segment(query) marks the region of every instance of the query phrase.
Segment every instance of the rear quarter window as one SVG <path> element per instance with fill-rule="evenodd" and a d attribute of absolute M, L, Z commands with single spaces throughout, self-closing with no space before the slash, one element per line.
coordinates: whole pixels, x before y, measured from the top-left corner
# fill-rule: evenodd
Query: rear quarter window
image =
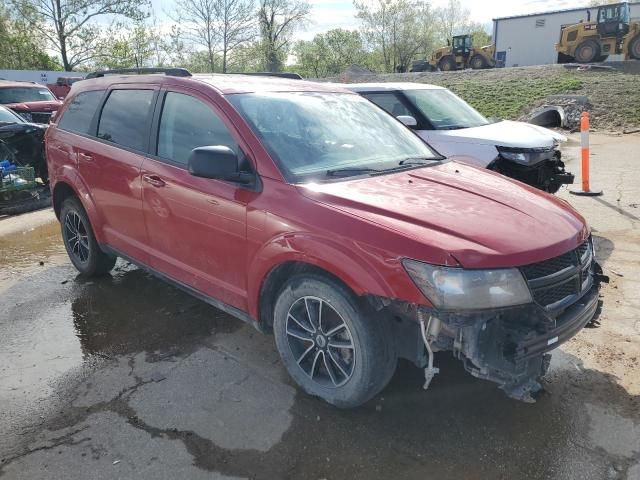
<path fill-rule="evenodd" d="M 71 103 L 67 107 L 64 111 L 58 123 L 59 128 L 73 132 L 85 134 L 90 134 L 89 130 L 95 113 L 104 94 L 103 90 L 82 92 L 75 96 Z"/>
<path fill-rule="evenodd" d="M 104 140 L 136 150 L 144 150 L 146 146 L 149 114 L 154 96 L 154 90 L 112 90 L 102 110 L 98 126 L 98 137 Z"/>

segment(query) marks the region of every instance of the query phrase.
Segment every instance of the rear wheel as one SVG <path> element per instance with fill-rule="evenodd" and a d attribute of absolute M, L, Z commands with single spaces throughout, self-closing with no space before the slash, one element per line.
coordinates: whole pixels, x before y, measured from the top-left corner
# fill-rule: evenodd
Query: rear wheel
<path fill-rule="evenodd" d="M 443 71 L 451 71 L 456 70 L 457 66 L 454 58 L 450 56 L 445 56 L 447 57 L 442 58 L 439 63 L 438 65 L 440 70 Z"/>
<path fill-rule="evenodd" d="M 594 62 L 601 54 L 600 45 L 594 40 L 589 39 L 584 41 L 577 46 L 575 53 L 575 58 L 578 63 L 589 63 Z"/>
<path fill-rule="evenodd" d="M 308 393 L 336 406 L 346 408 L 361 405 L 383 389 L 389 381 L 396 367 L 396 357 L 385 320 L 378 318 L 364 306 L 347 290 L 337 282 L 316 274 L 304 274 L 293 277 L 281 291 L 274 308 L 274 332 L 277 347 L 286 368 L 295 381 Z"/>
<path fill-rule="evenodd" d="M 64 200 L 61 209 L 60 218 L 63 241 L 68 254 L 71 261 L 78 271 L 87 276 L 94 276 L 106 274 L 113 268 L 117 259 L 102 252 L 97 242 L 87 215 L 79 200 L 73 196 Z"/>
<path fill-rule="evenodd" d="M 483 56 L 479 55 L 475 55 L 470 61 L 470 65 L 472 69 L 483 69 L 487 67 L 487 62 L 485 58 Z"/>
<path fill-rule="evenodd" d="M 640 35 L 637 35 L 631 42 L 629 46 L 629 53 L 631 57 L 635 59 L 640 60 Z"/>

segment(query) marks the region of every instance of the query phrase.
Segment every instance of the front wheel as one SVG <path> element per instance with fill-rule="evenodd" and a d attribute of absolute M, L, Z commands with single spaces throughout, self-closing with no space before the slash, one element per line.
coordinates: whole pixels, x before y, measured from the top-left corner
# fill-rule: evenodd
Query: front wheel
<path fill-rule="evenodd" d="M 631 42 L 629 45 L 629 55 L 630 57 L 635 59 L 640 60 L 640 35 L 637 35 Z"/>
<path fill-rule="evenodd" d="M 60 218 L 63 241 L 70 260 L 80 273 L 87 276 L 96 276 L 105 274 L 113 268 L 116 262 L 117 258 L 106 254 L 101 250 L 97 242 L 87 215 L 79 200 L 73 196 L 64 200 L 61 209 Z"/>
<path fill-rule="evenodd" d="M 346 408 L 355 407 L 369 400 L 387 385 L 396 368 L 396 355 L 388 333 L 386 321 L 377 317 L 345 288 L 331 279 L 316 274 L 305 274 L 293 277 L 280 292 L 274 308 L 274 330 L 276 345 L 286 369 L 296 382 L 308 393 L 336 406 Z"/>
<path fill-rule="evenodd" d="M 471 60 L 470 65 L 472 69 L 483 69 L 487 67 L 488 65 L 486 60 L 483 56 L 479 55 L 475 55 Z"/>
<path fill-rule="evenodd" d="M 584 41 L 577 46 L 575 53 L 575 58 L 578 63 L 591 63 L 595 61 L 601 54 L 600 46 L 594 39 L 590 39 Z"/>
<path fill-rule="evenodd" d="M 453 71 L 457 69 L 457 67 L 456 62 L 454 58 L 450 56 L 445 56 L 447 57 L 442 58 L 439 63 L 438 65 L 440 70 L 443 71 Z"/>

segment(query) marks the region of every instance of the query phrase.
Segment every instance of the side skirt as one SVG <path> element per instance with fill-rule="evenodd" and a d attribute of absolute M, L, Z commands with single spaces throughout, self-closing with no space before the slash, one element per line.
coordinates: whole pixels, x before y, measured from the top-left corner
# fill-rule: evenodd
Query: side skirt
<path fill-rule="evenodd" d="M 173 286 L 228 314 L 251 325 L 257 330 L 264 334 L 268 333 L 262 327 L 260 323 L 253 318 L 247 313 L 237 308 L 220 301 L 200 291 L 170 277 L 126 255 L 107 245 L 102 244 L 100 248 L 104 253 L 125 259 L 145 271 Z"/>

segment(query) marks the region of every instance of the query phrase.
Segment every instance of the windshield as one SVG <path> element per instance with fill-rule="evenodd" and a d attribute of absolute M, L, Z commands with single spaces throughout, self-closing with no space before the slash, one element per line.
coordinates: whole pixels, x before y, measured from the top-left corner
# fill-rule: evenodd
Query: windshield
<path fill-rule="evenodd" d="M 24 121 L 21 117 L 14 113 L 10 110 L 0 106 L 0 123 L 24 123 Z"/>
<path fill-rule="evenodd" d="M 16 87 L 0 88 L 0 104 L 5 104 L 29 102 L 42 101 L 50 101 L 56 99 L 46 87 L 33 87 Z"/>
<path fill-rule="evenodd" d="M 250 125 L 277 162 L 287 178 L 294 183 L 331 176 L 340 170 L 340 176 L 379 173 L 408 166 L 411 161 L 426 160 L 430 163 L 441 158 L 417 137 L 400 123 L 366 100 L 354 94 L 307 92 L 288 92 L 284 93 L 238 94 L 226 96 Z"/>
<path fill-rule="evenodd" d="M 472 107 L 450 91 L 445 89 L 421 89 L 417 90 L 409 90 L 403 92 L 409 101 L 413 103 L 418 110 L 428 119 L 435 129 L 442 130 L 456 129 L 476 127 L 489 124 L 489 121 Z"/>

